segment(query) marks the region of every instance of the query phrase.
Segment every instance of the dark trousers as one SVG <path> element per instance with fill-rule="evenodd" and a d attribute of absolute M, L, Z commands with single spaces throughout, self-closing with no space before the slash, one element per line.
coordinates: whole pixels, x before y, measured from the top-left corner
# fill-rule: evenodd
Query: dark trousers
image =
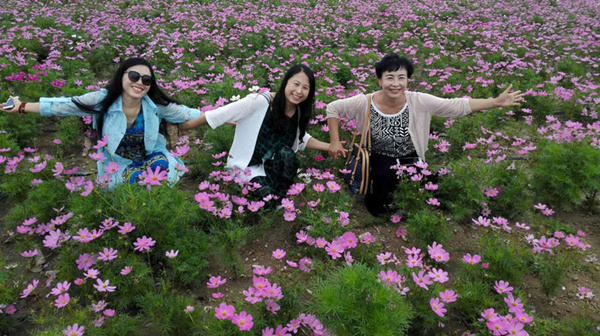
<path fill-rule="evenodd" d="M 410 165 L 418 161 L 419 157 L 415 154 L 400 158 L 396 158 L 374 153 L 370 154 L 371 178 L 371 185 L 364 200 L 367 209 L 371 215 L 378 217 L 390 211 L 389 205 L 392 201 L 392 194 L 398 186 L 399 180 L 395 169 L 390 169 L 390 167 L 399 163 L 403 165 Z"/>

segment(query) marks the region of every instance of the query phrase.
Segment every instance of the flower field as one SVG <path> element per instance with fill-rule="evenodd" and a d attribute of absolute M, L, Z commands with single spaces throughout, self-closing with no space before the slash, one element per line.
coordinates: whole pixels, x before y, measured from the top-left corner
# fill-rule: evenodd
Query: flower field
<path fill-rule="evenodd" d="M 481 111 L 459 119 L 433 119 L 427 163 L 396 168 L 401 182 L 393 197 L 396 212 L 385 218 L 371 218 L 360 199 L 351 195 L 343 183 L 344 163 L 311 151 L 299 152 L 301 172 L 283 200 L 257 198 L 251 185 L 240 186 L 224 166 L 235 128 L 229 124 L 214 130 L 202 126 L 186 133 L 173 132 L 169 149 L 186 163 L 184 178 L 174 186 L 165 185 L 160 174 L 147 173 L 144 185 L 124 185 L 108 191 L 106 182 L 96 178 L 96 148 L 106 143 L 90 141 L 86 117 L 49 118 L 0 112 L 0 335 L 537 335 L 597 335 L 600 331 L 600 172 L 600 7 L 596 0 L 446 0 L 329 0 L 211 1 L 203 0 L 27 1 L 5 0 L 0 7 L 0 101 L 13 94 L 30 103 L 42 97 L 75 96 L 103 88 L 120 62 L 131 56 L 144 56 L 154 65 L 159 85 L 181 103 L 206 112 L 257 91 L 276 91 L 286 70 L 295 63 L 307 63 L 316 74 L 316 107 L 307 132 L 323 141 L 329 141 L 325 107 L 332 101 L 379 89 L 373 64 L 392 51 L 412 59 L 416 66 L 408 89 L 445 97 L 495 98 L 509 85 L 526 93 L 522 107 Z M 355 122 L 341 120 L 342 139 L 350 141 Z M 435 173 L 436 181 L 422 182 Z"/>

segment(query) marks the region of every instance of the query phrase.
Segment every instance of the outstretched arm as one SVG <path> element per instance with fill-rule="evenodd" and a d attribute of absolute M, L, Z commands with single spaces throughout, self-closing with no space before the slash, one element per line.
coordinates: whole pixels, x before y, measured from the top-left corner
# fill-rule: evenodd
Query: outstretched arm
<path fill-rule="evenodd" d="M 503 107 L 516 106 L 520 106 L 520 102 L 524 101 L 524 93 L 521 93 L 521 91 L 515 91 L 511 92 L 512 84 L 508 86 L 509 87 L 496 98 L 480 99 L 469 99 L 469 104 L 472 112 L 488 109 Z"/>
<path fill-rule="evenodd" d="M 22 112 L 31 113 L 40 113 L 40 104 L 38 103 L 25 103 L 25 105 Z M 11 97 L 14 102 L 14 106 L 12 109 L 8 110 L 4 110 L 4 104 L 0 104 L 0 109 L 8 113 L 15 113 L 19 111 L 20 106 L 24 103 L 19 100 L 19 99 L 15 97 Z"/>
<path fill-rule="evenodd" d="M 333 148 L 332 146 L 333 144 L 328 143 L 318 140 L 313 137 L 311 137 L 306 144 L 306 148 L 311 149 L 322 151 L 327 151 L 331 157 L 337 158 L 338 155 L 341 154 L 345 157 L 347 150 L 343 148 L 344 141 L 340 142 L 338 139 L 339 147 Z"/>

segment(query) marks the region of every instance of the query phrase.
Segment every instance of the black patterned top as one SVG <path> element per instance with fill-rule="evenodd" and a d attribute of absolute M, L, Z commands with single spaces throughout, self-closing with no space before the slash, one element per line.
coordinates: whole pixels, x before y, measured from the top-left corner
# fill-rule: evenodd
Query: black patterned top
<path fill-rule="evenodd" d="M 144 125 L 143 109 L 140 108 L 140 111 L 132 125 L 128 127 L 116 151 L 116 154 L 124 158 L 129 159 L 135 162 L 140 162 L 145 159 L 146 153 L 144 139 L 145 128 Z"/>
<path fill-rule="evenodd" d="M 253 154 L 251 159 L 248 165 L 250 166 L 264 163 L 262 159 L 268 159 L 273 155 L 274 151 L 279 149 L 280 147 L 285 146 L 292 148 L 297 135 L 298 121 L 298 111 L 296 111 L 292 117 L 285 118 L 285 130 L 283 135 L 278 134 L 271 130 L 266 124 L 269 111 L 265 117 L 261 126 Z"/>
<path fill-rule="evenodd" d="M 372 152 L 378 154 L 396 158 L 403 157 L 416 153 L 415 148 L 409 133 L 409 110 L 407 104 L 403 109 L 397 113 L 392 115 L 384 114 L 377 109 L 374 103 L 371 104 L 371 133 Z"/>

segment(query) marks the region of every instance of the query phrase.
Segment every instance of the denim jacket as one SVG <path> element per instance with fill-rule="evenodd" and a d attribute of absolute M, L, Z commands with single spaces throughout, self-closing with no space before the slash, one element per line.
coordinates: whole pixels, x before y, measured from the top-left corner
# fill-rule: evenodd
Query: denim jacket
<path fill-rule="evenodd" d="M 177 182 L 183 173 L 175 168 L 175 164 L 184 165 L 180 159 L 170 154 L 166 147 L 166 140 L 159 132 L 159 126 L 162 119 L 172 123 L 181 123 L 195 118 L 200 115 L 200 110 L 192 109 L 185 106 L 171 103 L 165 106 L 154 104 L 146 94 L 142 99 L 145 132 L 144 137 L 144 143 L 147 154 L 158 151 L 163 153 L 168 159 L 169 165 L 168 180 L 171 184 Z M 123 183 L 123 172 L 133 161 L 120 156 L 115 153 L 125 133 L 127 125 L 126 117 L 122 109 L 122 100 L 120 96 L 109 108 L 104 115 L 104 121 L 102 135 L 108 137 L 107 145 L 99 149 L 98 153 L 103 153 L 105 159 L 98 161 L 98 176 L 101 181 L 106 174 L 105 167 L 112 161 L 117 163 L 121 169 L 113 175 L 109 183 L 111 189 L 118 184 Z M 45 116 L 92 116 L 94 128 L 97 124 L 97 114 L 91 114 L 78 108 L 68 96 L 58 98 L 40 98 L 40 115 Z M 105 97 L 107 93 L 105 89 L 76 97 L 81 103 L 91 106 L 95 105 Z"/>

